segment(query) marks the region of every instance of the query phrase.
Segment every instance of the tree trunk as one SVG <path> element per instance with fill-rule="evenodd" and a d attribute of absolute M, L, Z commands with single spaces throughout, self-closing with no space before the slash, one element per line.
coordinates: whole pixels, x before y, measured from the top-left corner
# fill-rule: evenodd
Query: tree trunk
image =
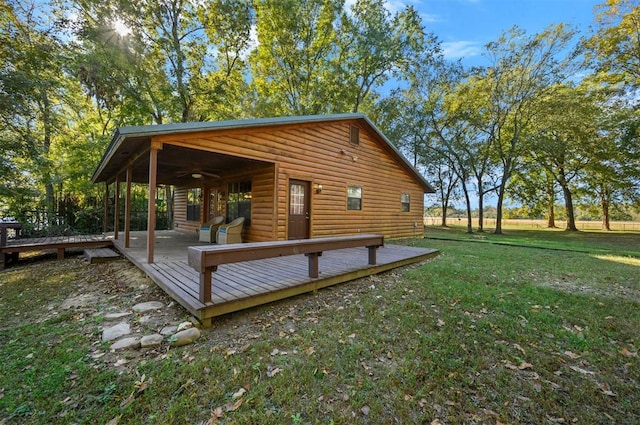
<path fill-rule="evenodd" d="M 602 213 L 602 229 L 607 231 L 611 231 L 610 222 L 610 215 L 609 211 L 610 207 L 610 192 L 607 187 L 603 184 L 600 189 L 600 193 Z"/>
<path fill-rule="evenodd" d="M 506 186 L 509 176 L 510 172 L 510 161 L 507 161 L 504 166 L 503 173 L 498 191 L 498 197 L 496 209 L 496 225 L 495 229 L 494 234 L 502 234 L 502 224 L 503 208 L 504 198 L 506 190 Z"/>
<path fill-rule="evenodd" d="M 555 221 L 555 194 L 553 180 L 548 177 L 547 186 L 547 198 L 548 204 L 547 208 L 548 214 L 548 219 L 547 228 L 557 228 Z"/>
<path fill-rule="evenodd" d="M 448 200 L 443 200 L 442 204 L 441 205 L 442 214 L 441 215 L 441 226 L 443 227 L 447 227 L 447 212 Z"/>
<path fill-rule="evenodd" d="M 483 219 L 484 221 L 484 211 L 483 213 L 484 205 L 484 200 L 483 185 L 480 177 L 477 182 L 478 188 L 478 232 L 483 232 L 484 230 Z"/>
<path fill-rule="evenodd" d="M 466 204 L 467 218 L 467 231 L 468 235 L 473 233 L 472 222 L 471 207 L 469 194 L 466 185 L 463 180 L 462 185 L 462 186 Z"/>
<path fill-rule="evenodd" d="M 561 185 L 565 201 L 565 205 L 567 216 L 567 220 L 566 231 L 578 231 L 575 221 L 575 215 L 571 192 L 566 181 L 563 169 L 559 169 L 559 184 Z"/>
<path fill-rule="evenodd" d="M 556 228 L 555 221 L 555 210 L 553 200 L 550 200 L 549 204 L 548 205 L 548 219 L 547 228 Z"/>
<path fill-rule="evenodd" d="M 504 191 L 500 188 L 499 192 L 497 204 L 496 209 L 496 226 L 494 232 L 494 234 L 502 234 L 502 219 L 503 211 L 502 211 L 504 196 Z"/>

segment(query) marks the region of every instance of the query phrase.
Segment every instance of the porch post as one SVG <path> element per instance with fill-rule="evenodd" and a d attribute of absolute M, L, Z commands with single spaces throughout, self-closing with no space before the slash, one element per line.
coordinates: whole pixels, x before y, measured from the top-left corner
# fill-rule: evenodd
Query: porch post
<path fill-rule="evenodd" d="M 106 180 L 105 183 L 104 205 L 103 229 L 103 233 L 107 233 L 108 229 L 109 209 L 109 184 Z"/>
<path fill-rule="evenodd" d="M 114 238 L 116 241 L 119 237 L 118 232 L 119 234 L 119 214 L 120 192 L 120 176 L 116 174 L 115 187 L 115 191 L 114 214 Z"/>
<path fill-rule="evenodd" d="M 201 223 L 206 223 L 211 215 L 211 210 L 210 197 L 211 189 L 207 187 L 206 188 L 202 188 L 203 204 L 203 213 L 201 216 Z"/>
<path fill-rule="evenodd" d="M 125 207 L 125 221 L 124 223 L 125 241 L 124 245 L 126 249 L 130 247 L 130 235 L 131 213 L 131 195 L 132 173 L 132 165 L 131 163 L 127 166 L 126 175 L 126 184 Z"/>
<path fill-rule="evenodd" d="M 154 262 L 154 252 L 156 217 L 156 207 L 155 203 L 157 178 L 157 160 L 158 150 L 162 148 L 162 144 L 152 140 L 149 156 L 149 182 L 148 217 L 147 240 L 147 263 L 150 264 Z"/>

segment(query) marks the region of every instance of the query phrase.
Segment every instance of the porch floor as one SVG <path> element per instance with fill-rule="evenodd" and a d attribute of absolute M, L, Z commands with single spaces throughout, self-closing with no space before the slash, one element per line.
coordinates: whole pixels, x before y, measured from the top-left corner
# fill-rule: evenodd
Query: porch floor
<path fill-rule="evenodd" d="M 199 241 L 196 234 L 173 231 L 155 231 L 156 241 L 154 249 L 154 263 L 148 265 L 146 250 L 146 232 L 131 232 L 130 248 L 124 248 L 124 235 L 114 241 L 114 246 L 165 291 L 205 325 L 209 325 L 214 317 L 278 300 L 393 269 L 402 266 L 423 261 L 438 254 L 438 250 L 389 244 L 378 249 L 376 265 L 369 265 L 367 247 L 327 251 L 320 257 L 319 278 L 308 277 L 308 259 L 303 255 L 297 255 L 222 265 L 213 273 L 212 302 L 204 304 L 199 301 L 199 273 L 187 264 L 187 246 L 208 245 Z"/>

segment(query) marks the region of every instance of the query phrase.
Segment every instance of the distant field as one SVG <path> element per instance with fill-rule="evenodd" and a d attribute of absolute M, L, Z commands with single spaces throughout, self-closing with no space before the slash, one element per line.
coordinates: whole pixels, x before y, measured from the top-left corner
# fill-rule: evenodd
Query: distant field
<path fill-rule="evenodd" d="M 526 229 L 545 229 L 547 225 L 547 220 L 527 219 L 507 219 L 503 221 L 503 228 Z M 640 232 L 640 222 L 624 221 L 611 221 L 611 231 Z M 577 221 L 576 225 L 579 230 L 602 230 L 602 223 L 599 221 Z M 439 226 L 441 222 L 441 217 L 427 216 L 424 219 L 424 225 L 429 226 Z M 466 225 L 466 218 L 448 217 L 448 225 Z M 484 219 L 484 227 L 486 230 L 495 228 L 496 220 L 492 218 Z M 560 229 L 566 229 L 566 221 L 562 220 L 556 220 L 556 226 Z M 473 223 L 474 229 L 478 224 L 478 220 L 474 218 Z"/>

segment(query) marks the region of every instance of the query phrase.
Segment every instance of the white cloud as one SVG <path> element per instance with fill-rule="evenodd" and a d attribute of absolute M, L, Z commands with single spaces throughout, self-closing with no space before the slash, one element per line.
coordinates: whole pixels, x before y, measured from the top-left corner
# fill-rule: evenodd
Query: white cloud
<path fill-rule="evenodd" d="M 442 47 L 445 58 L 449 59 L 468 58 L 481 55 L 483 47 L 480 43 L 472 41 L 455 41 L 451 42 L 443 42 Z"/>

